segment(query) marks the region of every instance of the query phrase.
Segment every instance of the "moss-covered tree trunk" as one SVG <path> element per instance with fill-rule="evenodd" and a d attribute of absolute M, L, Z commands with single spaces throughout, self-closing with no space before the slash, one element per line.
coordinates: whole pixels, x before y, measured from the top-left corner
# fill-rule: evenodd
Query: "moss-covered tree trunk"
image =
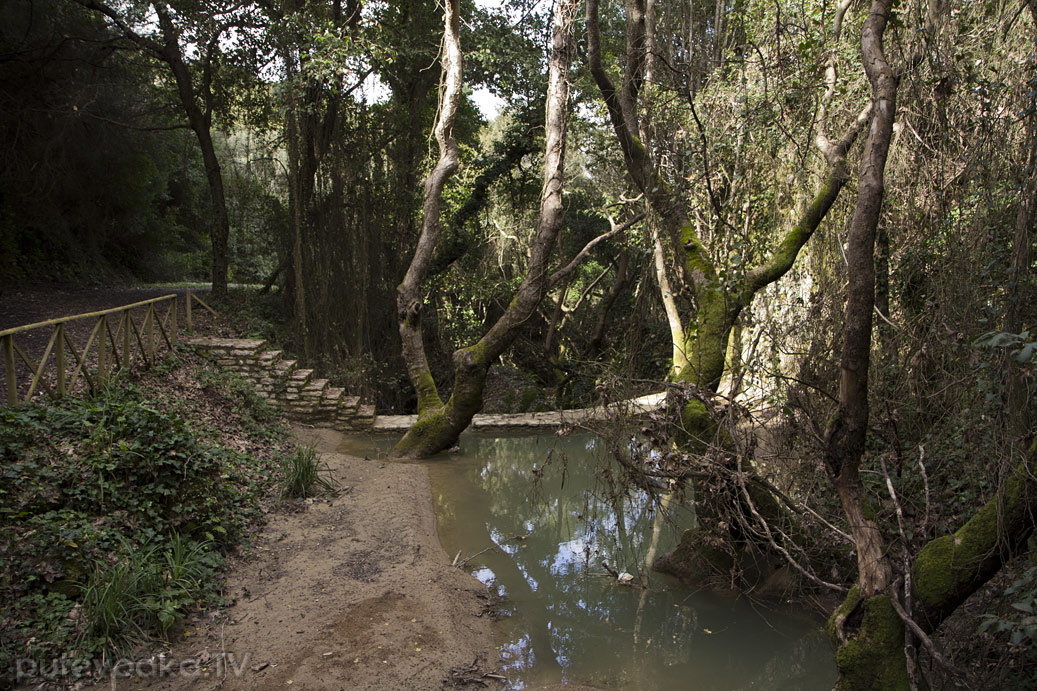
<path fill-rule="evenodd" d="M 794 226 L 786 232 L 774 251 L 755 267 L 746 267 L 742 281 L 726 284 L 721 279 L 710 252 L 696 232 L 684 200 L 680 199 L 660 173 L 641 138 L 643 130 L 637 117 L 639 95 L 645 79 L 648 37 L 645 0 L 626 1 L 626 68 L 619 86 L 615 86 L 602 60 L 598 0 L 587 0 L 588 64 L 605 104 L 630 177 L 647 201 L 658 227 L 655 251 L 656 270 L 663 273 L 659 280 L 673 341 L 673 378 L 696 387 L 703 398 L 715 394 L 727 367 L 726 358 L 732 330 L 740 314 L 760 291 L 789 272 L 800 252 L 821 224 L 849 178 L 845 157 L 867 120 L 860 116 L 838 140 L 829 140 L 821 134 L 817 142 L 828 167 L 824 181 Z M 693 453 L 714 442 L 717 429 L 704 400 L 692 398 L 679 412 L 679 426 L 686 445 Z M 689 286 L 694 310 L 686 316 L 676 315 L 666 276 L 660 239 L 669 241 L 685 285 Z M 699 555 L 708 560 L 696 531 L 685 531 L 677 550 L 661 559 L 664 564 L 689 563 L 688 555 Z"/>
<path fill-rule="evenodd" d="M 1024 550 L 1034 528 L 1037 509 L 1037 483 L 1027 468 L 1037 461 L 1037 444 L 1033 445 L 1025 462 L 1018 465 L 1002 484 L 1001 490 L 955 533 L 937 538 L 927 543 L 915 557 L 911 570 L 912 619 L 923 633 L 930 634 L 959 606 L 998 572 L 1007 561 Z M 908 691 L 910 686 L 904 642 L 908 630 L 893 604 L 899 594 L 891 587 L 868 596 L 858 584 L 828 621 L 827 631 L 837 646 L 836 658 L 839 674 L 836 688 L 842 691 Z"/>
<path fill-rule="evenodd" d="M 827 214 L 849 177 L 844 158 L 865 121 L 859 118 L 840 139 L 820 146 L 828 166 L 824 182 L 794 227 L 787 232 L 773 253 L 757 266 L 747 270 L 741 282 L 723 286 L 709 251 L 695 232 L 687 208 L 660 173 L 641 139 L 641 127 L 637 116 L 640 91 L 645 80 L 647 35 L 644 0 L 626 1 L 626 68 L 619 88 L 613 82 L 602 62 L 598 0 L 587 0 L 588 65 L 604 100 L 631 179 L 647 200 L 659 226 L 660 238 L 670 240 L 695 306 L 694 312 L 683 319 L 683 326 L 679 325 L 667 292 L 670 281 L 660 280 L 673 339 L 675 379 L 697 386 L 705 395 L 715 393 L 723 374 L 731 330 L 740 313 L 762 289 L 784 276 Z M 703 403 L 692 403 L 683 410 L 683 428 L 693 437 L 708 437 L 710 428 Z M 655 247 L 657 271 L 665 272 L 661 247 Z"/>
<path fill-rule="evenodd" d="M 450 397 L 443 403 L 428 365 L 421 334 L 422 285 L 440 234 L 440 209 L 443 186 L 457 166 L 457 146 L 451 132 L 460 97 L 461 81 L 458 0 L 449 0 L 446 10 L 443 65 L 446 82 L 443 105 L 436 131 L 441 160 L 427 180 L 422 231 L 414 257 L 398 293 L 398 318 L 408 372 L 418 394 L 418 419 L 394 449 L 394 456 L 426 457 L 453 446 L 481 407 L 487 370 L 512 342 L 519 327 L 533 314 L 552 283 L 564 276 L 548 272 L 548 262 L 563 220 L 562 199 L 568 104 L 568 75 L 574 50 L 573 28 L 578 0 L 566 0 L 555 7 L 545 122 L 545 150 L 544 179 L 537 230 L 526 275 L 506 311 L 476 344 L 456 351 L 453 356 L 454 385 Z"/>

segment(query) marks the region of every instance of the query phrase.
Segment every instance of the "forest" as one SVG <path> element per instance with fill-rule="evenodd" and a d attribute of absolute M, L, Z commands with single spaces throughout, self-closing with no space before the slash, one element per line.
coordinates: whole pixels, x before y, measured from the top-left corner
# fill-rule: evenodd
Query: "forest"
<path fill-rule="evenodd" d="M 413 2 L 409 0 L 5 0 L 0 9 L 0 290 L 41 283 L 87 285 L 202 282 L 222 310 L 256 313 L 259 333 L 384 414 L 417 415 L 392 455 L 426 459 L 453 448 L 478 412 L 517 413 L 589 407 L 665 390 L 666 406 L 645 420 L 600 429 L 624 486 L 696 506 L 698 521 L 656 567 L 700 588 L 724 584 L 749 593 L 780 569 L 791 574 L 790 591 L 825 602 L 840 689 L 1031 688 L 1037 675 L 1037 566 L 1033 533 L 1037 505 L 1037 9 L 1035 0 L 770 0 Z"/>

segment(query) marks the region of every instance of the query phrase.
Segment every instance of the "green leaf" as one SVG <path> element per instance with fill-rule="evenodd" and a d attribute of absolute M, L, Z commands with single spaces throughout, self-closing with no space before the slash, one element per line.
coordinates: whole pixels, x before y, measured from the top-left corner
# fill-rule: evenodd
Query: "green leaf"
<path fill-rule="evenodd" d="M 1017 602 L 1011 604 L 1012 608 L 1025 613 L 1030 614 L 1034 612 L 1033 600 L 1025 600 Z"/>

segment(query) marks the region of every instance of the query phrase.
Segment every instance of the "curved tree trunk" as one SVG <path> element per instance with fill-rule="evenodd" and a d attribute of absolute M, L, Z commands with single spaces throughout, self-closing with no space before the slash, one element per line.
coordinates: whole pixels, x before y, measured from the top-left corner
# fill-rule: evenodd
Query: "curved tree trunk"
<path fill-rule="evenodd" d="M 601 52 L 599 0 L 587 0 L 588 61 L 590 70 L 604 101 L 629 174 L 654 214 L 662 237 L 671 243 L 695 302 L 696 310 L 678 326 L 669 305 L 666 310 L 673 337 L 675 379 L 694 385 L 707 394 L 715 393 L 723 375 L 731 330 L 740 313 L 764 287 L 776 281 L 791 269 L 799 253 L 819 226 L 849 178 L 844 157 L 866 121 L 860 117 L 837 142 L 824 141 L 820 147 L 828 165 L 827 175 L 821 187 L 795 226 L 787 232 L 775 251 L 759 265 L 748 272 L 740 285 L 722 287 L 708 249 L 697 235 L 685 205 L 658 171 L 641 137 L 640 123 L 637 116 L 639 93 L 645 80 L 647 33 L 644 0 L 626 0 L 626 69 L 619 89 L 614 85 L 603 64 Z M 692 437 L 711 437 L 711 424 L 704 404 L 693 400 L 682 413 L 682 424 Z M 666 268 L 661 261 L 660 247 L 655 250 L 657 272 Z M 668 282 L 659 280 L 665 303 Z"/>
<path fill-rule="evenodd" d="M 829 621 L 828 630 L 836 645 L 839 677 L 835 688 L 845 691 L 905 691 L 915 687 L 905 651 L 905 637 L 932 633 L 965 600 L 989 580 L 1010 558 L 1022 550 L 1033 533 L 1037 508 L 1037 482 L 1029 469 L 1037 459 L 1036 442 L 1000 484 L 998 493 L 955 533 L 931 540 L 920 550 L 909 569 L 908 607 L 901 604 L 881 533 L 872 519 L 858 471 L 866 440 L 868 417 L 868 379 L 875 286 L 874 245 L 883 196 L 883 173 L 892 133 L 897 83 L 883 52 L 883 35 L 892 0 L 874 0 L 862 31 L 862 58 L 873 92 L 874 112 L 861 169 L 858 200 L 851 223 L 847 252 L 849 277 L 840 386 L 840 406 L 827 431 L 825 461 L 841 500 L 858 552 L 858 583 Z M 1029 185 L 1025 185 L 1019 216 L 1024 219 L 1033 203 L 1025 198 Z"/>
<path fill-rule="evenodd" d="M 410 267 L 398 292 L 398 318 L 408 372 L 418 394 L 418 419 L 393 450 L 395 456 L 426 457 L 453 446 L 481 407 L 486 375 L 490 366 L 511 343 L 519 327 L 534 313 L 552 282 L 548 262 L 562 223 L 563 210 L 562 201 L 568 101 L 568 75 L 575 43 L 572 30 L 578 5 L 576 0 L 557 2 L 554 19 L 545 123 L 546 134 L 544 176 L 537 232 L 526 275 L 505 313 L 476 344 L 456 351 L 453 356 L 454 386 L 450 398 L 443 403 L 427 362 L 421 337 L 422 285 L 441 230 L 439 215 L 442 191 L 447 179 L 457 168 L 457 146 L 450 132 L 460 98 L 461 56 L 458 34 L 458 0 L 450 0 L 447 5 L 443 63 L 446 83 L 442 110 L 435 134 L 440 147 L 440 161 L 427 180 L 422 232 Z"/>
<path fill-rule="evenodd" d="M 840 370 L 839 407 L 826 432 L 825 463 L 841 501 L 851 535 L 856 543 L 858 562 L 858 583 L 829 623 L 837 647 L 838 689 L 907 689 L 909 678 L 904 655 L 904 629 L 891 601 L 893 573 L 882 535 L 872 516 L 859 471 L 867 435 L 868 416 L 868 384 L 875 286 L 874 248 L 884 192 L 884 171 L 891 139 L 896 106 L 897 81 L 884 55 L 883 37 L 892 0 L 873 0 L 861 37 L 862 58 L 872 89 L 873 112 L 859 174 L 858 198 L 850 224 L 847 243 L 848 283 Z"/>

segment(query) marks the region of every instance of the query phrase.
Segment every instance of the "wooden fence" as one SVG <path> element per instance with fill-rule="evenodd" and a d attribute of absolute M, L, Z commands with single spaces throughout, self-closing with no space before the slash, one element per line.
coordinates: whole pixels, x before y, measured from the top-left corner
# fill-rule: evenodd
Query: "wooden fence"
<path fill-rule="evenodd" d="M 2 353 L 7 405 L 14 406 L 30 400 L 39 391 L 45 390 L 53 396 L 62 397 L 74 391 L 81 378 L 91 393 L 95 392 L 116 372 L 133 368 L 138 362 L 144 367 L 154 366 L 157 352 L 164 346 L 171 351 L 176 343 L 178 327 L 178 306 L 181 296 L 172 294 L 165 296 L 105 310 L 44 321 L 0 331 L 0 349 Z M 53 329 L 47 344 L 38 360 L 15 342 L 16 335 L 49 328 Z M 83 348 L 79 349 L 68 333 L 68 325 L 73 322 L 96 319 Z M 196 303 L 217 317 L 216 312 L 193 293 L 187 292 L 183 297 L 188 334 L 193 332 L 192 302 Z"/>

